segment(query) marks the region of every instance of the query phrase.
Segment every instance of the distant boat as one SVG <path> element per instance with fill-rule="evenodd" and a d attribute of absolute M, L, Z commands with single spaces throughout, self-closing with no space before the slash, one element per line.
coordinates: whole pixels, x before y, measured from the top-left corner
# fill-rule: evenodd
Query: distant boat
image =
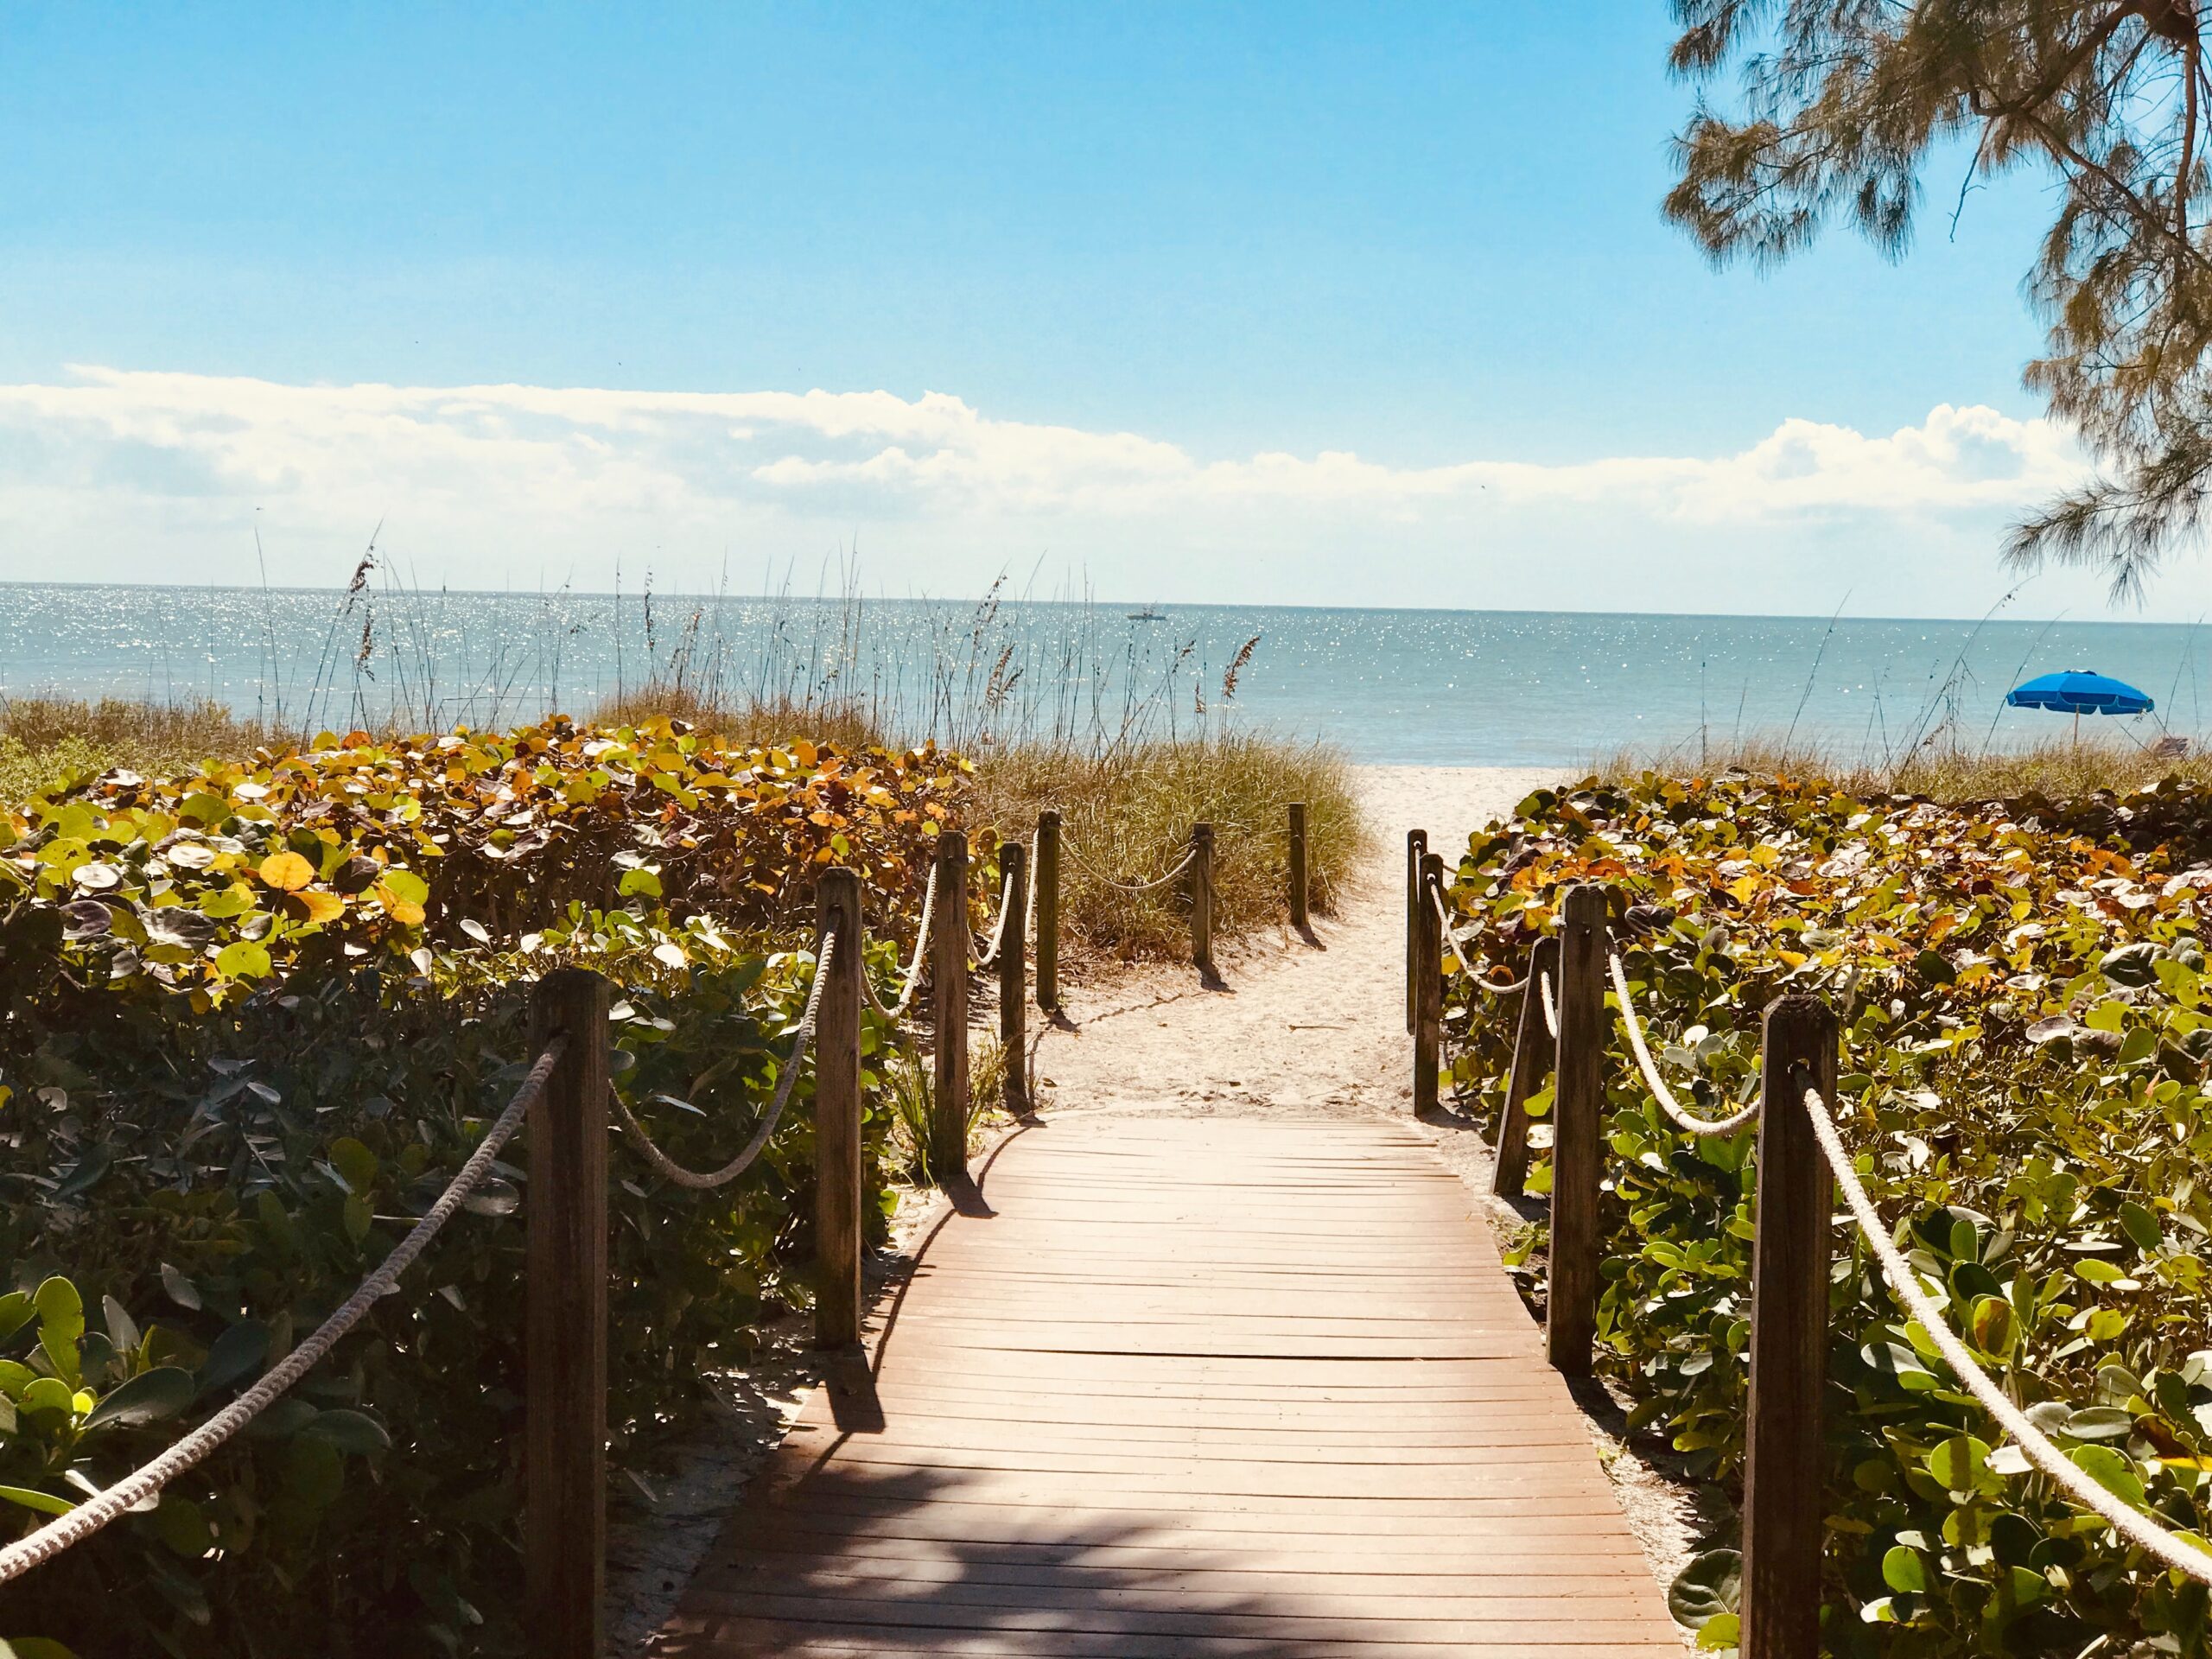
<path fill-rule="evenodd" d="M 1127 620 L 1136 621 L 1155 621 L 1166 620 L 1166 613 L 1148 607 L 1142 610 L 1128 613 Z"/>

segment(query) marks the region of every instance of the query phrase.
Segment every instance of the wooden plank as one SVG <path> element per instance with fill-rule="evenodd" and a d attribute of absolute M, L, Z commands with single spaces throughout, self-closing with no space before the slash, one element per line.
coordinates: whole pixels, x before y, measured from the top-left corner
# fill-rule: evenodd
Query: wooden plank
<path fill-rule="evenodd" d="M 1352 1659 L 1679 1652 L 1681 1644 L 1596 1459 L 1587 1426 L 1552 1370 L 1466 1194 L 1421 1140 L 1379 1122 L 1110 1120 L 1058 1123 L 1011 1142 L 983 1178 L 988 1211 L 948 1221 L 911 1277 L 868 1323 L 874 1362 L 855 1429 L 851 1398 L 817 1390 L 748 1495 L 655 1651 L 672 1655 L 1042 1655 L 1170 1659 L 1238 1655 Z"/>

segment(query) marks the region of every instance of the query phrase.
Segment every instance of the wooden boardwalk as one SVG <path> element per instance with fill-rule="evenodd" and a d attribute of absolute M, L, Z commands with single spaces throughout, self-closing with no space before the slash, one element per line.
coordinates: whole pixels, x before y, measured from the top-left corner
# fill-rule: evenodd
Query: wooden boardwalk
<path fill-rule="evenodd" d="M 987 1172 L 982 1212 L 952 1217 L 928 1244 L 911 1286 L 877 1313 L 868 1366 L 820 1391 L 692 1585 L 656 1653 L 687 1656 L 1098 1656 L 1104 1659 L 1680 1653 L 1683 1645 L 1597 1461 L 1587 1431 L 1500 1266 L 1468 1192 L 1414 1133 L 1380 1121 L 1071 1116 L 1020 1135 Z"/>

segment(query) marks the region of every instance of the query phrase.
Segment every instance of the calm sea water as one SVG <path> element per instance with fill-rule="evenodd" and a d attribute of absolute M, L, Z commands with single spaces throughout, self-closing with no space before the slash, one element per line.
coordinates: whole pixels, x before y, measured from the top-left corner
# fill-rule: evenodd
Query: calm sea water
<path fill-rule="evenodd" d="M 2018 744 L 2067 729 L 2062 716 L 2000 709 L 2003 692 L 2028 674 L 2090 667 L 2138 683 L 2158 701 L 2154 715 L 2108 723 L 2146 742 L 2168 731 L 2199 737 L 2212 688 L 2207 639 L 2192 626 L 2026 621 L 1972 622 L 1313 608 L 1258 606 L 1168 607 L 1161 620 L 1131 620 L 1126 605 L 653 597 L 650 622 L 639 597 L 370 591 L 352 599 L 327 591 L 0 584 L 0 690 L 172 698 L 211 695 L 240 711 L 336 728 L 368 715 L 486 725 L 560 708 L 574 712 L 654 672 L 732 693 L 858 696 L 912 736 L 1110 730 L 1132 719 L 1162 726 L 1221 717 L 1223 674 L 1245 640 L 1259 638 L 1232 699 L 1236 721 L 1338 741 L 1375 763 L 1577 765 L 1622 747 L 1685 757 L 1742 733 L 1810 736 L 1853 758 L 1899 753 L 1946 720 L 1968 746 Z"/>

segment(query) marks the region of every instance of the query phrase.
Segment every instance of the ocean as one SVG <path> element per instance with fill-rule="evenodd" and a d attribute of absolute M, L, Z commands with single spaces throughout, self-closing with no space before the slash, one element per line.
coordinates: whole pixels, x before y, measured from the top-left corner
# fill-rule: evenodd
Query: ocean
<path fill-rule="evenodd" d="M 2050 670 L 2087 666 L 2133 682 L 2158 700 L 2154 715 L 2107 723 L 2139 740 L 2202 734 L 2203 639 L 2196 626 L 2059 620 L 1908 620 L 1300 607 L 1257 605 L 1143 607 L 1136 604 L 454 593 L 372 587 L 350 596 L 325 590 L 0 583 L 0 693 L 218 699 L 237 710 L 315 730 L 396 717 L 421 725 L 494 725 L 558 709 L 573 713 L 650 679 L 731 695 L 861 701 L 902 736 L 972 743 L 1056 734 L 1080 740 L 1224 721 L 1338 743 L 1367 763 L 1577 766 L 1622 749 L 1682 760 L 1753 734 L 1817 741 L 1844 759 L 1895 758 L 1941 728 L 1968 747 L 2015 746 L 2069 729 L 2063 716 L 2002 708 L 2002 694 L 2019 679 Z M 1245 642 L 1257 639 L 1226 698 L 1223 680 Z"/>

